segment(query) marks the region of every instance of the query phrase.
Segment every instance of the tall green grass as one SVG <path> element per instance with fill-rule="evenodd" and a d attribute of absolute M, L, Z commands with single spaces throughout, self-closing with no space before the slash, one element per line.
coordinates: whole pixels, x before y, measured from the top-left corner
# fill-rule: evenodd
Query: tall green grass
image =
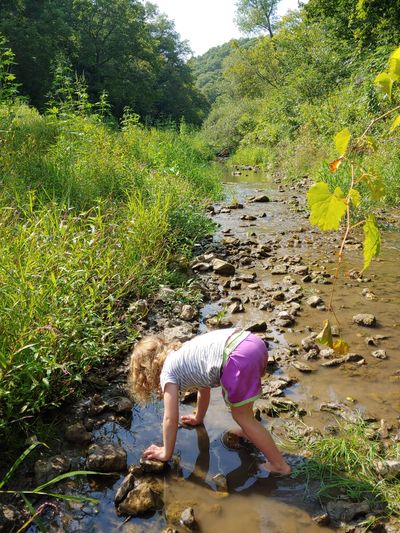
<path fill-rule="evenodd" d="M 135 124 L 128 125 L 121 131 L 111 131 L 95 118 L 71 116 L 64 120 L 41 115 L 26 105 L 0 106 L 2 156 L 0 160 L 0 396 L 0 431 L 13 424 L 21 425 L 50 404 L 57 405 L 66 397 L 79 391 L 85 374 L 101 360 L 129 347 L 136 336 L 134 316 L 128 307 L 135 299 L 152 294 L 162 282 L 171 278 L 171 265 L 177 255 L 189 254 L 194 242 L 211 231 L 211 224 L 203 213 L 203 205 L 220 193 L 219 170 L 208 162 L 206 155 L 187 132 L 180 134 L 170 130 L 148 130 Z"/>

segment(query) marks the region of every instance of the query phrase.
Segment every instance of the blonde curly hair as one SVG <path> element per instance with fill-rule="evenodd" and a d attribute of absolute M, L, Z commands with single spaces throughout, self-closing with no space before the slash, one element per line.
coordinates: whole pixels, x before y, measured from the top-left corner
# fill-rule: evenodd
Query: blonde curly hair
<path fill-rule="evenodd" d="M 148 403 L 155 396 L 160 398 L 162 394 L 160 386 L 160 376 L 162 368 L 168 353 L 179 348 L 182 344 L 178 342 L 169 342 L 162 336 L 156 335 L 153 335 L 142 338 L 135 346 L 131 356 L 128 378 L 128 384 L 129 390 L 133 398 L 140 403 Z"/>

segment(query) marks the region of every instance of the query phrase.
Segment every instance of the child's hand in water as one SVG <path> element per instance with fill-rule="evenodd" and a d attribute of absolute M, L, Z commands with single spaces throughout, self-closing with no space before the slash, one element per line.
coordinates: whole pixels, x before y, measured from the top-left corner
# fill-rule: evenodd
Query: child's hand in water
<path fill-rule="evenodd" d="M 143 452 L 143 458 L 148 459 L 161 461 L 165 462 L 169 460 L 171 458 L 167 456 L 167 455 L 164 447 L 160 447 L 154 444 L 150 446 Z"/>
<path fill-rule="evenodd" d="M 199 425 L 203 423 L 203 420 L 200 420 L 198 419 L 196 414 L 193 414 L 189 415 L 185 415 L 181 416 L 181 422 L 185 425 L 195 426 Z"/>

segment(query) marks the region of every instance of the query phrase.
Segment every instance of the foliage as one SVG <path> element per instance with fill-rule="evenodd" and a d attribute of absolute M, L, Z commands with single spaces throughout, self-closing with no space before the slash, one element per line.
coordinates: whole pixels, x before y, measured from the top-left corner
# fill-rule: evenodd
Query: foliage
<path fill-rule="evenodd" d="M 17 94 L 19 85 L 16 81 L 16 76 L 12 73 L 12 69 L 15 64 L 15 55 L 11 49 L 7 47 L 5 37 L 0 34 L 0 103 L 4 103 L 12 100 Z"/>
<path fill-rule="evenodd" d="M 35 510 L 33 505 L 29 498 L 41 496 L 39 497 L 47 496 L 58 499 L 79 502 L 84 502 L 96 504 L 99 501 L 94 498 L 75 495 L 70 495 L 59 493 L 48 492 L 48 488 L 64 480 L 78 476 L 95 475 L 109 475 L 107 474 L 90 471 L 73 471 L 62 474 L 30 490 L 16 490 L 12 489 L 2 490 L 9 485 L 10 481 L 19 467 L 32 452 L 39 446 L 47 446 L 43 442 L 35 441 L 19 456 L 8 471 L 0 481 L 0 494 L 7 494 L 19 497 L 23 500 L 27 509 L 31 514 L 31 516 L 18 531 L 24 531 L 29 524 L 36 522 L 41 532 L 46 530 L 38 517 L 48 504 L 42 504 Z"/>
<path fill-rule="evenodd" d="M 0 32 L 6 36 L 16 56 L 15 72 L 22 85 L 21 90 L 40 111 L 44 109 L 53 78 L 51 67 L 62 54 L 80 78 L 85 75 L 90 102 L 98 101 L 104 91 L 108 94 L 113 114 L 121 118 L 125 106 L 129 106 L 142 117 L 150 120 L 171 118 L 177 123 L 183 115 L 189 123 L 200 123 L 207 109 L 206 100 L 194 86 L 191 72 L 185 61 L 189 51 L 187 44 L 181 41 L 172 22 L 158 12 L 154 5 L 144 4 L 138 0 L 98 0 L 94 2 L 90 0 L 44 0 L 38 4 L 36 0 L 3 0 L 1 9 Z"/>
<path fill-rule="evenodd" d="M 400 446 L 391 438 L 384 443 L 379 440 L 377 431 L 360 419 L 352 423 L 348 422 L 340 424 L 336 434 L 327 436 L 317 435 L 306 437 L 293 434 L 290 438 L 297 448 L 301 447 L 311 457 L 295 470 L 294 476 L 304 479 L 308 485 L 313 481 L 318 481 L 320 485 L 319 494 L 324 501 L 336 498 L 338 493 L 345 496 L 354 501 L 370 500 L 371 506 L 379 508 L 379 513 L 385 517 L 391 517 L 400 518 L 400 483 L 398 478 L 382 477 L 379 472 L 379 465 L 385 464 L 389 460 L 397 460 L 400 456 Z"/>
<path fill-rule="evenodd" d="M 219 170 L 207 161 L 208 154 L 190 128 L 157 130 L 141 127 L 134 115 L 126 113 L 122 131 L 110 130 L 96 115 L 71 113 L 40 115 L 35 109 L 17 103 L 0 107 L 3 152 L 0 162 L 0 179 L 2 186 L 0 201 L 0 320 L 0 430 L 17 421 L 20 426 L 29 423 L 34 415 L 50 404 L 58 405 L 67 395 L 79 393 L 84 375 L 104 358 L 114 356 L 130 346 L 136 335 L 135 317 L 128 309 L 133 299 L 150 296 L 161 283 L 169 280 L 176 257 L 181 254 L 189 255 L 194 242 L 212 230 L 202 211 L 203 205 L 220 194 Z"/>
<path fill-rule="evenodd" d="M 280 0 L 239 0 L 236 2 L 237 14 L 237 24 L 242 31 L 250 33 L 258 33 L 267 31 L 271 39 L 274 35 L 273 31 L 277 20 L 277 7 Z"/>

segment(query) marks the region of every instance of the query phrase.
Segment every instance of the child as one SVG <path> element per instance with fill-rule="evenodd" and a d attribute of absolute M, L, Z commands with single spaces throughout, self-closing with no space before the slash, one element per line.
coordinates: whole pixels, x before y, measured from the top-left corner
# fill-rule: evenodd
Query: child
<path fill-rule="evenodd" d="M 210 332 L 196 337 L 180 346 L 176 343 L 167 343 L 162 337 L 156 336 L 145 337 L 136 345 L 131 358 L 129 381 L 133 395 L 141 402 L 149 401 L 156 392 L 164 401 L 163 436 L 163 446 L 152 445 L 146 449 L 143 455 L 146 459 L 168 461 L 172 456 L 175 444 L 179 419 L 179 392 L 191 388 L 197 388 L 197 408 L 194 414 L 180 417 L 183 424 L 195 426 L 202 424 L 209 405 L 211 388 L 221 385 L 225 402 L 230 408 L 233 419 L 241 427 L 242 435 L 252 442 L 266 457 L 268 461 L 264 466 L 270 472 L 289 475 L 291 467 L 285 462 L 268 431 L 253 416 L 253 403 L 261 394 L 261 378 L 266 370 L 268 359 L 267 347 L 261 339 L 247 331 L 239 331 L 235 329 L 224 329 Z"/>

